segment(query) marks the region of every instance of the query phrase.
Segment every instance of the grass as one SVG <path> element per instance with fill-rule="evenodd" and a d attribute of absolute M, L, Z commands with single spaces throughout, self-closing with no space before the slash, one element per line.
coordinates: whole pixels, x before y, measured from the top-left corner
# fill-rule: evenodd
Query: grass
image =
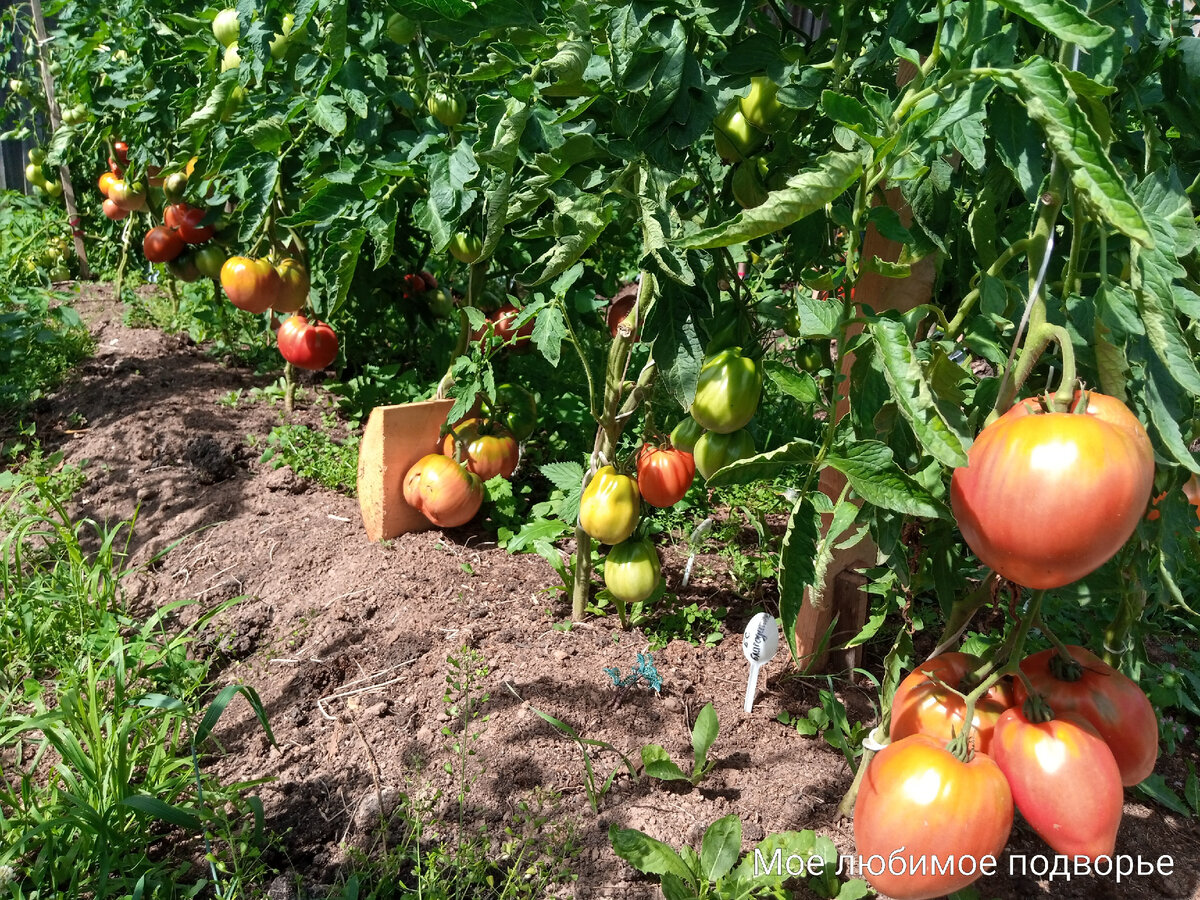
<path fill-rule="evenodd" d="M 51 304 L 54 297 L 50 292 L 36 288 L 10 287 L 6 289 L 0 283 L 0 415 L 17 412 L 39 399 L 59 383 L 74 364 L 91 354 L 93 344 L 90 335 L 76 312 L 69 306 Z"/>
<path fill-rule="evenodd" d="M 353 495 L 356 489 L 360 435 L 354 434 L 339 442 L 330 434 L 337 426 L 336 417 L 328 413 L 323 418 L 323 429 L 315 429 L 302 425 L 277 425 L 269 432 L 260 462 L 271 462 L 274 467 L 290 466 L 298 477 L 312 480 L 332 490 Z"/>

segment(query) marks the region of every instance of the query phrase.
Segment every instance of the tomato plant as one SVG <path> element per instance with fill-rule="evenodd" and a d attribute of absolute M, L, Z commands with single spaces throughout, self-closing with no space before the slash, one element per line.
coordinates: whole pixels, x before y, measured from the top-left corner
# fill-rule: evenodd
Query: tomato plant
<path fill-rule="evenodd" d="M 430 454 L 419 459 L 405 475 L 403 485 L 404 501 L 422 513 L 436 526 L 445 528 L 463 526 L 474 517 L 483 503 L 483 484 L 479 477 L 451 458 L 441 454 Z"/>
<path fill-rule="evenodd" d="M 305 315 L 295 314 L 290 316 L 281 324 L 277 334 L 277 346 L 283 358 L 299 368 L 316 371 L 323 369 L 330 365 L 337 356 L 339 344 L 336 334 L 330 326 L 320 321 L 309 322 Z"/>
<path fill-rule="evenodd" d="M 1086 576 L 1110 559 L 1130 537 L 1148 507 L 1154 474 L 1153 450 L 1143 427 L 1118 400 L 1091 391 L 1084 413 L 1041 412 L 1034 400 L 1023 401 L 982 431 L 971 448 L 966 466 L 955 469 L 951 484 L 951 499 L 955 517 L 968 545 L 984 563 L 1011 580 L 1030 588 L 1056 588 Z"/>
<path fill-rule="evenodd" d="M 890 737 L 893 742 L 913 734 L 928 734 L 945 743 L 961 732 L 965 723 L 965 702 L 948 688 L 966 694 L 973 685 L 963 679 L 982 665 L 979 658 L 965 653 L 949 652 L 940 655 L 918 666 L 900 683 L 893 698 Z M 1005 681 L 999 681 L 976 704 L 971 725 L 973 745 L 978 752 L 988 755 L 996 722 L 1001 714 L 1014 704 L 1012 687 Z"/>
<path fill-rule="evenodd" d="M 1071 661 L 1066 661 L 1053 647 L 1023 659 L 1020 666 L 1035 692 L 1043 696 L 1055 714 L 1074 713 L 1088 721 L 1110 748 L 1119 768 L 1123 785 L 1131 786 L 1139 783 L 1152 773 L 1158 754 L 1158 723 L 1154 710 L 1146 696 L 1134 682 L 1083 647 L 1067 645 Z M 1016 683 L 1016 703 L 1024 703 L 1028 696 L 1024 681 Z"/>
<path fill-rule="evenodd" d="M 614 545 L 619 544 L 630 537 L 637 525 L 640 513 L 640 495 L 637 481 L 630 476 L 617 473 L 613 466 L 603 466 L 597 470 L 582 493 L 579 520 L 581 526 L 588 535 L 602 543 Z"/>
<path fill-rule="evenodd" d="M 525 441 L 532 435 L 537 425 L 537 406 L 536 399 L 532 393 L 521 386 L 509 383 L 504 383 L 496 387 L 496 400 L 494 404 L 484 400 L 484 409 L 488 416 L 503 423 L 518 441 Z"/>
<path fill-rule="evenodd" d="M 740 348 L 733 347 L 723 350 L 706 359 L 700 370 L 695 397 L 690 411 L 692 418 L 708 431 L 726 434 L 742 429 L 750 420 L 757 409 L 763 385 L 763 370 L 759 361 L 742 355 Z"/>
<path fill-rule="evenodd" d="M 1046 720 L 1047 711 L 1028 702 L 1023 706 L 1014 706 L 1000 716 L 994 730 L 991 754 L 1009 782 L 1016 807 L 1033 828 L 1055 852 L 1092 859 L 1113 854 L 1124 801 L 1119 768 L 1106 743 L 1086 720 L 1074 713 L 1055 713 L 1053 719 Z"/>
<path fill-rule="evenodd" d="M 647 599 L 653 594 L 661 579 L 661 566 L 657 552 L 650 540 L 631 538 L 612 547 L 608 553 L 604 565 L 605 586 L 614 597 L 626 604 L 638 603 Z"/>
<path fill-rule="evenodd" d="M 476 474 L 485 482 L 497 475 L 510 479 L 519 462 L 520 448 L 515 437 L 498 424 L 473 418 L 468 418 L 452 429 L 446 436 L 443 443 L 443 454 L 461 460 L 468 470 Z"/>
<path fill-rule="evenodd" d="M 946 749 L 943 742 L 927 734 L 916 734 L 888 745 L 871 759 L 854 805 L 853 822 L 856 852 L 865 859 L 879 854 L 886 862 L 894 852 L 903 849 L 902 860 L 922 860 L 925 864 L 918 874 L 905 869 L 895 873 L 885 870 L 882 875 L 867 874 L 868 880 L 877 891 L 899 900 L 919 900 L 940 897 L 966 887 L 979 877 L 978 863 L 986 856 L 998 858 L 1008 839 L 1013 823 L 1013 797 L 1004 775 L 992 759 L 979 753 L 965 763 Z M 941 864 L 952 855 L 956 864 L 948 871 L 935 872 L 932 863 L 935 857 Z M 973 858 L 977 863 L 964 874 L 958 862 L 963 857 Z"/>
<path fill-rule="evenodd" d="M 637 457 L 638 488 L 643 498 L 652 505 L 658 507 L 671 507 L 683 498 L 693 481 L 696 465 L 692 454 L 673 447 L 660 447 L 653 444 L 644 444 Z"/>
<path fill-rule="evenodd" d="M 711 431 L 706 432 L 696 441 L 693 453 L 697 469 L 706 480 L 715 472 L 734 462 L 754 455 L 755 449 L 753 437 L 747 430 L 742 429 L 728 434 Z"/>

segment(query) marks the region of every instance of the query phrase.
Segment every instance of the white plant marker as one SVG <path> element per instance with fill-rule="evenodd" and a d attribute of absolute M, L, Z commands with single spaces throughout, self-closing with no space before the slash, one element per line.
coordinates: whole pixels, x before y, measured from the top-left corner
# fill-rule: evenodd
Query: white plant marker
<path fill-rule="evenodd" d="M 747 714 L 752 711 L 759 673 L 762 667 L 774 657 L 778 649 L 779 639 L 778 626 L 774 617 L 765 612 L 760 612 L 751 619 L 745 630 L 743 638 L 743 652 L 750 664 L 750 670 L 744 706 L 744 710 Z"/>

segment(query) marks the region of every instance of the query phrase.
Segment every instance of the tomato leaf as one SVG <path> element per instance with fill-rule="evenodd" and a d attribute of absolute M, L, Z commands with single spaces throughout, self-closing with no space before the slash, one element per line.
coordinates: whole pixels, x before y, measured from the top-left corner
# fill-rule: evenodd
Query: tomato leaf
<path fill-rule="evenodd" d="M 823 208 L 844 193 L 862 174 L 862 161 L 859 153 L 830 153 L 820 158 L 815 169 L 801 173 L 789 179 L 783 189 L 771 192 L 766 202 L 756 208 L 745 210 L 729 222 L 699 231 L 680 240 L 679 245 L 686 248 L 702 248 L 725 247 L 768 235 L 790 225 Z"/>
<path fill-rule="evenodd" d="M 815 578 L 814 562 L 819 536 L 820 519 L 811 501 L 802 495 L 795 501 L 781 547 L 778 581 L 780 593 L 780 623 L 794 661 L 803 669 L 809 661 L 800 659 L 795 633 L 798 616 L 805 597 L 805 589 Z M 811 653 L 812 648 L 805 647 L 806 653 Z"/>
<path fill-rule="evenodd" d="M 552 247 L 520 275 L 519 280 L 530 287 L 556 277 L 575 263 L 596 241 L 615 215 L 615 209 L 597 196 L 581 194 L 575 197 L 561 199 L 554 214 L 554 236 L 556 240 Z"/>
<path fill-rule="evenodd" d="M 790 468 L 800 465 L 811 465 L 815 458 L 815 446 L 809 441 L 802 439 L 796 439 L 781 447 L 753 456 L 738 460 L 718 470 L 707 479 L 707 487 L 728 486 L 738 484 L 745 484 L 762 480 L 771 480 Z"/>
<path fill-rule="evenodd" d="M 1132 240 L 1146 247 L 1153 247 L 1153 237 L 1140 208 L 1105 150 L 1101 140 L 1059 68 L 1042 57 L 1035 57 L 1021 68 L 1000 70 L 996 74 L 1014 83 L 1029 115 L 1041 126 L 1049 145 L 1069 171 L 1072 183 L 1112 225 Z"/>
<path fill-rule="evenodd" d="M 1193 472 L 1200 473 L 1200 465 L 1190 450 L 1188 442 L 1181 429 L 1180 423 L 1188 420 L 1183 411 L 1184 398 L 1180 397 L 1178 388 L 1157 358 L 1151 358 L 1146 369 L 1145 389 L 1142 396 L 1149 412 L 1151 422 L 1164 447 L 1177 462 Z"/>
<path fill-rule="evenodd" d="M 892 449 L 879 441 L 856 441 L 852 443 L 847 442 L 826 456 L 825 464 L 843 473 L 855 491 L 868 503 L 908 515 L 935 518 L 950 519 L 949 510 L 895 464 Z"/>
<path fill-rule="evenodd" d="M 1085 48 L 1096 47 L 1112 35 L 1113 29 L 1094 20 L 1068 0 L 996 0 L 1000 5 L 1009 11 L 1025 19 L 1061 41 L 1073 43 Z"/>
<path fill-rule="evenodd" d="M 742 832 L 742 824 L 737 814 L 730 814 L 712 823 L 703 834 L 700 858 L 702 875 L 710 881 L 715 881 L 725 876 L 737 862 L 741 852 Z M 711 703 L 704 708 L 711 709 Z"/>
<path fill-rule="evenodd" d="M 799 321 L 799 337 L 809 338 L 813 337 L 828 338 L 835 336 L 842 318 L 843 309 L 842 304 L 823 296 L 814 297 L 810 292 L 801 290 L 795 296 Z"/>
<path fill-rule="evenodd" d="M 560 308 L 556 303 L 540 308 L 536 315 L 532 340 L 539 351 L 552 366 L 557 367 L 561 357 L 562 343 L 567 334 L 566 324 Z"/>
<path fill-rule="evenodd" d="M 909 422 L 922 446 L 944 465 L 955 467 L 966 465 L 966 453 L 963 446 L 964 440 L 949 424 L 938 409 L 931 389 L 920 364 L 917 360 L 903 323 L 893 318 L 877 318 L 870 326 L 871 335 L 879 351 L 879 355 L 892 396 L 905 420 Z"/>
<path fill-rule="evenodd" d="M 785 393 L 801 403 L 808 404 L 816 402 L 819 397 L 819 392 L 814 378 L 810 373 L 796 370 L 775 359 L 769 359 L 764 362 L 764 370 L 766 375 Z"/>

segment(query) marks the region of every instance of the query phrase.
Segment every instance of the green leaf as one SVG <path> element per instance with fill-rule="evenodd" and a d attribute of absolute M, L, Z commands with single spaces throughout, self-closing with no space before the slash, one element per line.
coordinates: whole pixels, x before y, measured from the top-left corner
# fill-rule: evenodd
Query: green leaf
<path fill-rule="evenodd" d="M 222 689 L 211 703 L 193 737 L 193 746 L 199 746 L 205 741 L 230 702 L 239 694 L 247 700 L 272 744 L 276 743 L 262 703 L 255 689 L 247 685 L 231 684 Z"/>
<path fill-rule="evenodd" d="M 533 519 L 524 523 L 519 532 L 508 541 L 505 548 L 511 555 L 533 547 L 538 541 L 553 541 L 565 533 L 569 526 L 560 519 Z"/>
<path fill-rule="evenodd" d="M 703 837 L 700 857 L 702 875 L 710 881 L 715 881 L 725 876 L 737 862 L 741 853 L 742 833 L 742 824 L 738 815 L 730 814 L 712 823 L 706 830 Z"/>
<path fill-rule="evenodd" d="M 333 318 L 345 302 L 350 290 L 366 236 L 365 230 L 360 229 L 351 233 L 348 238 L 338 243 L 337 247 L 341 252 L 334 271 L 334 283 L 336 287 L 330 308 L 325 314 L 325 318 Z"/>
<path fill-rule="evenodd" d="M 641 751 L 641 757 L 645 773 L 650 776 L 662 780 L 688 780 L 687 776 L 670 757 L 668 752 L 659 744 L 650 744 L 643 747 Z"/>
<path fill-rule="evenodd" d="M 535 316 L 532 341 L 543 356 L 552 366 L 557 367 L 561 357 L 562 343 L 567 335 L 567 327 L 560 308 L 555 303 L 541 308 Z"/>
<path fill-rule="evenodd" d="M 348 122 L 345 111 L 341 108 L 339 98 L 330 94 L 325 94 L 317 98 L 311 109 L 311 118 L 316 125 L 334 136 L 340 136 L 345 132 Z"/>
<path fill-rule="evenodd" d="M 1012 174 L 1029 204 L 1036 202 L 1045 176 L 1043 145 L 1036 130 L 1029 127 L 1028 115 L 1014 98 L 1004 93 L 998 93 L 993 97 L 989 108 L 988 125 L 999 159 Z"/>
<path fill-rule="evenodd" d="M 795 636 L 797 618 L 804 600 L 805 589 L 815 578 L 814 560 L 819 537 L 819 517 L 811 500 L 802 496 L 794 504 L 781 547 L 779 573 L 780 607 L 780 623 L 793 659 L 802 667 Z"/>
<path fill-rule="evenodd" d="M 641 872 L 648 874 L 663 875 L 672 874 L 690 884 L 695 883 L 695 876 L 688 868 L 681 857 L 668 845 L 634 829 L 618 829 L 616 825 L 611 825 L 609 832 L 609 839 L 615 854 Z"/>
<path fill-rule="evenodd" d="M 810 404 L 816 402 L 819 397 L 818 387 L 812 375 L 807 372 L 796 370 L 775 359 L 769 359 L 764 362 L 764 373 L 786 394 L 804 404 Z"/>
<path fill-rule="evenodd" d="M 843 313 L 842 304 L 825 296 L 814 296 L 809 291 L 798 291 L 795 296 L 800 328 L 799 336 L 806 338 L 830 338 L 835 336 L 840 325 Z"/>
<path fill-rule="evenodd" d="M 1002 7 L 1034 24 L 1051 36 L 1065 43 L 1073 43 L 1085 48 L 1095 48 L 1113 34 L 1113 29 L 1094 20 L 1068 0 L 996 0 Z"/>
<path fill-rule="evenodd" d="M 766 202 L 757 208 L 745 210 L 730 222 L 700 231 L 679 241 L 680 246 L 691 249 L 729 246 L 768 235 L 790 225 L 823 208 L 844 193 L 862 175 L 861 155 L 854 153 L 831 153 L 818 159 L 816 169 L 792 176 L 783 189 L 771 192 Z"/>
<path fill-rule="evenodd" d="M 213 87 L 203 107 L 191 114 L 180 126 L 181 130 L 187 131 L 207 125 L 211 125 L 219 120 L 229 96 L 237 82 L 230 78 L 222 78 Z"/>
<path fill-rule="evenodd" d="M 588 195 L 581 195 L 561 202 L 554 218 L 554 236 L 556 240 L 549 250 L 521 274 L 520 281 L 530 287 L 556 277 L 575 263 L 595 242 L 613 218 L 616 211 L 599 197 Z"/>
<path fill-rule="evenodd" d="M 879 127 L 869 108 L 855 98 L 826 90 L 821 94 L 821 107 L 827 116 L 842 125 L 865 134 L 875 134 Z"/>
<path fill-rule="evenodd" d="M 734 462 L 718 470 L 706 482 L 708 487 L 715 487 L 749 483 L 773 479 L 788 469 L 798 465 L 811 465 L 815 458 L 815 447 L 811 442 L 803 439 L 797 439 L 779 448 Z"/>
<path fill-rule="evenodd" d="M 154 817 L 175 826 L 193 831 L 199 831 L 203 828 L 200 819 L 194 814 L 178 806 L 174 806 L 154 797 L 139 794 L 135 794 L 121 799 L 121 804 Z"/>
<path fill-rule="evenodd" d="M 291 137 L 290 131 L 279 117 L 272 116 L 265 119 L 257 121 L 248 126 L 244 133 L 247 138 L 255 148 L 263 152 L 274 153 Z"/>
<path fill-rule="evenodd" d="M 1030 116 L 1040 125 L 1050 146 L 1069 171 L 1072 184 L 1108 222 L 1131 239 L 1146 247 L 1153 247 L 1153 238 L 1141 210 L 1106 151 L 1098 135 L 1058 67 L 1043 57 L 1034 57 L 1021 68 L 1005 70 L 995 73 L 1014 82 Z"/>
<path fill-rule="evenodd" d="M 791 877 L 786 870 L 786 860 L 790 857 L 806 861 L 812 853 L 815 843 L 815 833 L 810 830 L 798 831 L 786 831 L 769 834 L 755 846 L 754 851 L 744 856 L 733 873 L 738 882 L 767 888 L 778 886 Z M 759 871 L 756 862 L 758 858 L 766 861 L 766 871 Z M 771 864 L 777 853 L 782 864 L 777 867 Z"/>
<path fill-rule="evenodd" d="M 1175 381 L 1171 378 L 1158 358 L 1151 358 L 1148 365 L 1143 398 L 1149 412 L 1151 423 L 1162 444 L 1174 460 L 1193 472 L 1200 473 L 1200 465 L 1189 449 L 1188 441 L 1181 430 L 1180 423 L 1187 419 L 1183 412 L 1184 397 L 1180 397 Z"/>
<path fill-rule="evenodd" d="M 1192 812 L 1175 791 L 1168 786 L 1162 774 L 1153 773 L 1136 786 L 1137 790 L 1157 803 L 1183 816 L 1188 817 L 1192 816 Z"/>
<path fill-rule="evenodd" d="M 891 448 L 879 441 L 860 441 L 847 444 L 826 456 L 825 464 L 845 474 L 852 487 L 866 502 L 907 515 L 935 518 L 950 519 L 949 511 L 924 488 L 916 482 L 895 463 Z"/>
<path fill-rule="evenodd" d="M 707 755 L 718 735 L 719 725 L 717 716 L 711 700 L 699 713 L 693 727 L 691 738 L 694 752 L 694 758 L 693 779 L 704 770 L 707 762 Z"/>
<path fill-rule="evenodd" d="M 955 432 L 942 416 L 935 403 L 933 394 L 920 364 L 916 357 L 902 322 L 889 318 L 878 318 L 870 326 L 871 335 L 877 345 L 885 376 L 898 407 L 924 448 L 940 462 L 949 467 L 966 466 L 966 453 L 963 446 L 963 438 Z"/>

